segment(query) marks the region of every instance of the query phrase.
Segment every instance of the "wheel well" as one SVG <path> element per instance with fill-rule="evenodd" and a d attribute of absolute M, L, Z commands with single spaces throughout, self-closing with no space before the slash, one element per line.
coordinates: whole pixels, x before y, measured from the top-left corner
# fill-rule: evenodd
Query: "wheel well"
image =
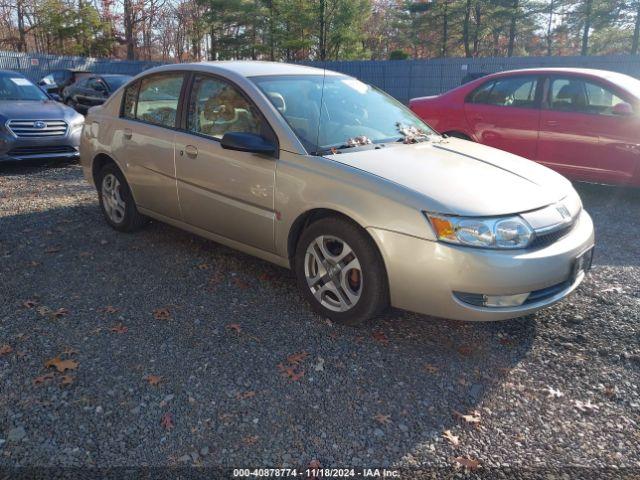
<path fill-rule="evenodd" d="M 468 135 L 464 133 L 457 131 L 449 131 L 444 134 L 450 137 L 458 138 L 466 140 L 473 141 L 473 139 Z"/>
<path fill-rule="evenodd" d="M 95 184 L 97 187 L 97 176 L 101 169 L 106 165 L 110 163 L 117 165 L 115 161 L 110 157 L 106 154 L 103 153 L 96 156 L 93 161 L 92 166 L 92 176 Z"/>
<path fill-rule="evenodd" d="M 297 243 L 304 230 L 313 223 L 321 219 L 329 217 L 339 217 L 351 223 L 364 231 L 374 244 L 375 246 L 375 241 L 366 230 L 357 222 L 350 217 L 338 211 L 330 209 L 319 208 L 310 210 L 300 215 L 294 222 L 289 232 L 287 250 L 291 267 L 294 268 L 294 263 Z"/>

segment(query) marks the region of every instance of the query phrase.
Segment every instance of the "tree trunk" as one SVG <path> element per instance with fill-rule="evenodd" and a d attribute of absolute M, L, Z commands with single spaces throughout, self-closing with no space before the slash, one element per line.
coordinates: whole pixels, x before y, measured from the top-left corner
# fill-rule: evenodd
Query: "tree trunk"
<path fill-rule="evenodd" d="M 326 53 L 327 48 L 326 43 L 326 17 L 325 19 L 326 11 L 326 0 L 320 0 L 319 5 L 320 5 L 319 18 L 319 26 L 320 30 L 319 43 L 319 56 L 321 61 L 326 61 Z"/>
<path fill-rule="evenodd" d="M 449 21 L 448 14 L 448 0 L 444 0 L 443 23 L 442 50 L 441 48 L 443 58 L 447 57 L 448 33 L 448 26 L 449 28 L 448 21 Z"/>
<path fill-rule="evenodd" d="M 472 4 L 472 0 L 466 0 L 465 15 L 463 25 L 463 41 L 465 53 L 466 58 L 472 56 L 470 48 L 469 28 L 471 13 Z"/>
<path fill-rule="evenodd" d="M 547 27 L 547 35 L 546 39 L 547 47 L 547 56 L 551 56 L 552 54 L 553 41 L 552 36 L 553 19 L 555 4 L 555 0 L 551 0 L 549 10 L 549 17 Z"/>
<path fill-rule="evenodd" d="M 586 0 L 584 5 L 585 11 L 584 24 L 584 28 L 582 38 L 581 55 L 584 56 L 588 55 L 588 44 L 592 18 L 592 12 L 593 0 Z"/>
<path fill-rule="evenodd" d="M 475 10 L 475 27 L 473 45 L 473 57 L 477 57 L 479 53 L 479 43 L 481 23 L 481 16 L 482 12 L 481 9 L 481 5 L 479 1 L 476 1 Z"/>
<path fill-rule="evenodd" d="M 517 19 L 519 11 L 519 0 L 513 0 L 512 10 L 511 15 L 509 33 L 509 39 L 507 56 L 512 58 L 513 54 L 516 35 L 517 23 Z"/>
<path fill-rule="evenodd" d="M 131 0 L 124 0 L 123 8 L 124 12 L 123 19 L 124 26 L 125 40 L 127 47 L 127 60 L 134 60 L 135 58 L 134 46 L 133 23 L 133 14 Z"/>
<path fill-rule="evenodd" d="M 19 41 L 16 49 L 20 52 L 26 51 L 26 33 L 24 19 L 25 15 L 24 8 L 24 0 L 17 0 L 17 20 L 19 36 Z"/>
<path fill-rule="evenodd" d="M 637 11 L 635 21 L 635 25 L 632 44 L 631 54 L 636 56 L 639 52 L 640 34 L 640 0 L 637 0 Z"/>

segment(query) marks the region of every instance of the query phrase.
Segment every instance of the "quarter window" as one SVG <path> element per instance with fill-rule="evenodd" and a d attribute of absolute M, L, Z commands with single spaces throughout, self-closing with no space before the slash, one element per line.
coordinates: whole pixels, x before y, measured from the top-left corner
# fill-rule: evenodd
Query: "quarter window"
<path fill-rule="evenodd" d="M 183 73 L 177 74 L 167 74 L 153 75 L 142 79 L 138 96 L 135 118 L 142 121 L 156 125 L 174 128 L 176 124 L 176 117 L 183 80 Z"/>
<path fill-rule="evenodd" d="M 263 129 L 263 121 L 253 105 L 233 86 L 219 79 L 201 75 L 195 75 L 188 108 L 187 129 L 196 133 L 220 139 L 228 132 L 239 132 L 260 134 Z"/>
<path fill-rule="evenodd" d="M 474 91 L 469 98 L 469 102 L 499 106 L 523 108 L 534 108 L 538 81 L 536 77 L 510 77 L 499 80 L 493 81 L 483 85 Z"/>

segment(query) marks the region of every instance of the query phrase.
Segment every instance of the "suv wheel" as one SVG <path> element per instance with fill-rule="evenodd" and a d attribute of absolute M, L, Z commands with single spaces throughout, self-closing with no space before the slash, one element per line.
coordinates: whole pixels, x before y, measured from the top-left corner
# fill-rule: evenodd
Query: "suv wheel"
<path fill-rule="evenodd" d="M 110 163 L 106 165 L 100 170 L 97 180 L 97 185 L 99 196 L 99 200 L 104 216 L 110 226 L 117 230 L 127 232 L 133 231 L 138 229 L 145 223 L 146 218 L 138 212 L 129 187 L 122 173 L 115 164 Z"/>
<path fill-rule="evenodd" d="M 334 321 L 353 326 L 360 325 L 383 311 L 389 305 L 389 299 L 387 278 L 382 259 L 373 241 L 361 228 L 342 218 L 330 217 L 313 223 L 303 231 L 297 246 L 294 266 L 299 289 L 317 313 Z"/>

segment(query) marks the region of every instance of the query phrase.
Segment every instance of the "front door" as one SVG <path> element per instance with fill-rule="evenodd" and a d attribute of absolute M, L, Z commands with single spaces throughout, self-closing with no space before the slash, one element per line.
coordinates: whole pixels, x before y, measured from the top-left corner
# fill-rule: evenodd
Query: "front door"
<path fill-rule="evenodd" d="M 152 74 L 128 86 L 125 91 L 121 118 L 116 127 L 113 138 L 113 149 L 117 159 L 124 164 L 128 181 L 130 185 L 137 205 L 148 210 L 173 219 L 180 219 L 176 182 L 174 155 L 174 140 L 177 112 L 184 75 L 180 72 Z"/>
<path fill-rule="evenodd" d="M 275 139 L 273 132 L 255 106 L 233 85 L 218 77 L 196 74 L 190 89 L 185 122 L 185 132 L 176 133 L 175 141 L 178 193 L 184 222 L 218 235 L 271 252 L 275 251 L 274 226 L 275 222 L 274 197 L 276 162 L 275 157 L 223 149 L 219 141 L 226 132 L 245 132 L 258 134 Z"/>
<path fill-rule="evenodd" d="M 537 152 L 540 111 L 538 106 L 539 88 L 538 76 L 511 76 L 489 81 L 472 92 L 465 101 L 465 115 L 470 128 L 478 142 L 531 159 L 535 159 Z"/>

